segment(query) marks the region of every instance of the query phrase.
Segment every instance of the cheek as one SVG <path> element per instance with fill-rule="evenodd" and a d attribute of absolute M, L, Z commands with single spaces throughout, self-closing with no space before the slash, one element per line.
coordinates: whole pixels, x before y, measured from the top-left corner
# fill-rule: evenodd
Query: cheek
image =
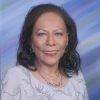
<path fill-rule="evenodd" d="M 65 48 L 66 48 L 68 44 L 67 40 L 66 42 L 62 42 L 60 45 L 60 57 L 62 57 L 63 56 L 65 52 Z"/>
<path fill-rule="evenodd" d="M 68 43 L 68 39 L 66 39 L 62 41 L 61 40 L 59 44 L 61 49 L 63 50 L 67 47 Z"/>
<path fill-rule="evenodd" d="M 40 50 L 42 50 L 43 46 L 43 42 L 40 42 L 42 41 L 37 39 L 36 41 L 35 38 L 33 42 L 32 40 L 32 45 L 33 51 L 38 52 Z"/>

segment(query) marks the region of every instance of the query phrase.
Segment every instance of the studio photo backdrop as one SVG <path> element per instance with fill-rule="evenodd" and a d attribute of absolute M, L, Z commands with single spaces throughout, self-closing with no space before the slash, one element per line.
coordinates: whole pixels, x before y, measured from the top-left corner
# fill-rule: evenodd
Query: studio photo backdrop
<path fill-rule="evenodd" d="M 8 69 L 9 68 L 15 66 L 16 62 L 16 51 L 17 53 L 19 35 L 24 21 L 25 16 L 31 7 L 38 4 L 45 3 L 51 3 L 64 7 L 69 13 L 75 21 L 77 26 L 77 30 L 79 43 L 77 48 L 81 56 L 82 61 L 82 65 L 81 65 L 83 72 L 84 78 L 85 78 L 89 96 L 90 100 L 100 100 L 100 0 L 0 0 L 0 65 L 1 77 L 0 82 Z"/>

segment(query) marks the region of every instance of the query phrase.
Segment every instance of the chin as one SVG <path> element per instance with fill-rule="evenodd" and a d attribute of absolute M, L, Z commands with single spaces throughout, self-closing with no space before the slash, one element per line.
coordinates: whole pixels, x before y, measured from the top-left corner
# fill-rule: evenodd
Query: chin
<path fill-rule="evenodd" d="M 51 66 L 58 65 L 58 61 L 50 60 L 52 61 L 45 61 L 44 63 L 49 66 Z"/>

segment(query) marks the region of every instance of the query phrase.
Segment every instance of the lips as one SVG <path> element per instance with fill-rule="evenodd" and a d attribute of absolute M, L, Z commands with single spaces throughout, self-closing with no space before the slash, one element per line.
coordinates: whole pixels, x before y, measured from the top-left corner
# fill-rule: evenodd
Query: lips
<path fill-rule="evenodd" d="M 55 56 L 57 54 L 58 50 L 50 50 L 48 51 L 44 51 L 44 54 L 50 56 Z"/>

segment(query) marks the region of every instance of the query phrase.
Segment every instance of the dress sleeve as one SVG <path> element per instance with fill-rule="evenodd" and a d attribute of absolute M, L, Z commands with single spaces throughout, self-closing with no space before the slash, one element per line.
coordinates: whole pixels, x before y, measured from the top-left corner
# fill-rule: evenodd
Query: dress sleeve
<path fill-rule="evenodd" d="M 86 84 L 85 80 L 81 71 L 80 70 L 78 77 L 78 83 L 80 83 L 80 90 L 82 93 L 82 100 L 89 100 L 88 95 Z"/>
<path fill-rule="evenodd" d="M 20 82 L 17 71 L 19 70 L 17 70 L 13 68 L 13 69 L 8 70 L 3 79 L 1 85 L 1 100 L 21 100 L 19 99 L 20 97 L 20 87 L 19 82 L 20 84 L 19 80 Z"/>

